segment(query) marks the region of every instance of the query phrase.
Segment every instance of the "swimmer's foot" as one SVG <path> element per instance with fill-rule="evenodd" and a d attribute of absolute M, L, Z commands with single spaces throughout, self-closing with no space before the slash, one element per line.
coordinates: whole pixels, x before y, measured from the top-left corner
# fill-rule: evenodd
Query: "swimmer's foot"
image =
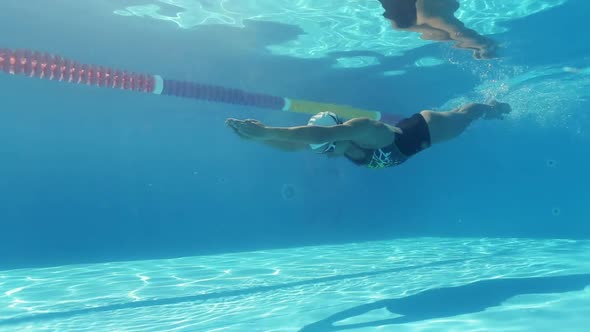
<path fill-rule="evenodd" d="M 482 47 L 471 47 L 465 46 L 461 43 L 457 43 L 452 47 L 457 48 L 472 50 L 473 54 L 473 58 L 477 60 L 487 60 L 499 58 L 497 51 L 498 47 L 494 44 L 481 46 Z"/>
<path fill-rule="evenodd" d="M 485 60 L 494 59 L 499 57 L 497 53 L 498 49 L 498 44 L 494 41 L 490 39 L 486 38 L 485 38 L 483 43 L 482 44 L 478 49 L 474 50 L 473 57 L 476 59 L 481 60 Z"/>
<path fill-rule="evenodd" d="M 478 50 L 474 50 L 473 57 L 478 60 L 486 60 L 495 59 L 499 57 L 497 53 L 496 52 L 497 48 L 495 47 L 491 47 L 489 48 L 485 47 Z"/>
<path fill-rule="evenodd" d="M 506 115 L 510 113 L 512 111 L 511 107 L 508 103 L 504 103 L 494 100 L 489 103 L 491 107 L 485 114 L 483 118 L 488 120 L 491 119 L 504 119 Z"/>

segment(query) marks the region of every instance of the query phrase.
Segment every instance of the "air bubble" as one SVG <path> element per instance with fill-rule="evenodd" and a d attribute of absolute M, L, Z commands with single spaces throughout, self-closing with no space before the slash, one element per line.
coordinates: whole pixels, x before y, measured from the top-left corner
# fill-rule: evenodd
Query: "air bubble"
<path fill-rule="evenodd" d="M 296 189 L 294 185 L 292 184 L 283 184 L 281 192 L 282 198 L 287 201 L 293 200 L 295 198 L 296 194 Z"/>

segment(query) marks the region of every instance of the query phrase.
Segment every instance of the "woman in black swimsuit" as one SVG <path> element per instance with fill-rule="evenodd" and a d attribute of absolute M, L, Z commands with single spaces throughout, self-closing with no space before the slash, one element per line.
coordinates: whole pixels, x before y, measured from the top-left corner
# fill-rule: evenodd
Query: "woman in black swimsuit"
<path fill-rule="evenodd" d="M 240 137 L 259 141 L 283 150 L 292 151 L 311 148 L 315 152 L 337 157 L 345 157 L 360 166 L 371 168 L 385 168 L 401 164 L 412 156 L 434 144 L 440 143 L 457 137 L 474 121 L 480 118 L 487 119 L 501 119 L 512 110 L 508 104 L 493 101 L 489 104 L 468 104 L 454 110 L 445 112 L 422 111 L 402 120 L 395 127 L 369 118 L 357 118 L 342 122 L 334 113 L 322 112 L 311 118 L 307 126 L 285 127 L 269 127 L 256 120 L 245 120 L 229 119 L 225 122 Z"/>

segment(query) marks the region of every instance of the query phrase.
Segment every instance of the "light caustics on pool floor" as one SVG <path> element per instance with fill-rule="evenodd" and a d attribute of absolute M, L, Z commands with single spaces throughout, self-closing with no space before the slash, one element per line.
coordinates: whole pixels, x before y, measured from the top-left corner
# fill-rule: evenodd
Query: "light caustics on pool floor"
<path fill-rule="evenodd" d="M 348 0 L 301 0 L 295 1 L 275 0 L 144 0 L 142 4 L 121 8 L 114 11 L 115 15 L 159 20 L 172 23 L 183 29 L 189 29 L 204 25 L 223 25 L 244 28 L 246 20 L 287 24 L 301 28 L 303 33 L 299 34 L 296 39 L 268 46 L 274 54 L 292 56 L 300 58 L 321 58 L 332 52 L 362 51 L 373 52 L 388 56 L 401 54 L 406 51 L 422 46 L 427 43 L 411 33 L 394 31 L 382 17 L 383 9 L 377 0 L 368 1 Z M 563 4 L 567 0 L 506 0 L 498 1 L 476 0 L 462 0 L 460 10 L 455 14 L 469 27 L 483 34 L 493 34 L 506 31 L 502 24 L 508 21 L 528 16 Z M 378 59 L 374 57 L 352 57 L 339 59 L 338 66 L 357 66 L 374 64 Z"/>
<path fill-rule="evenodd" d="M 451 239 L 416 238 L 378 242 L 310 247 L 183 258 L 11 270 L 0 272 L 0 331 L 328 331 L 356 327 L 355 331 L 459 331 L 474 330 L 497 331 L 565 331 L 581 331 L 590 324 L 590 241 L 502 239 Z M 391 320 L 401 316 L 386 309 L 401 305 L 410 322 L 394 326 Z"/>

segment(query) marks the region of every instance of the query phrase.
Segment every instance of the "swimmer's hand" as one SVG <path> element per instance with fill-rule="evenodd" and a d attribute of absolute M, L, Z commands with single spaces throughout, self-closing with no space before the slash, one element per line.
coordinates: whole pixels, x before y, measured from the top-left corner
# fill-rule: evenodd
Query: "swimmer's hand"
<path fill-rule="evenodd" d="M 257 120 L 252 119 L 240 120 L 231 118 L 226 120 L 226 125 L 233 129 L 235 133 L 241 137 L 246 139 L 263 140 L 267 139 L 269 133 L 266 126 Z"/>
<path fill-rule="evenodd" d="M 403 134 L 403 130 L 401 128 L 397 127 L 384 123 L 384 125 L 388 127 L 389 129 L 395 133 L 402 135 Z"/>
<path fill-rule="evenodd" d="M 488 103 L 491 108 L 484 116 L 484 119 L 504 119 L 507 115 L 511 113 L 512 109 L 510 105 L 507 103 L 498 102 L 497 100 L 493 100 Z"/>

